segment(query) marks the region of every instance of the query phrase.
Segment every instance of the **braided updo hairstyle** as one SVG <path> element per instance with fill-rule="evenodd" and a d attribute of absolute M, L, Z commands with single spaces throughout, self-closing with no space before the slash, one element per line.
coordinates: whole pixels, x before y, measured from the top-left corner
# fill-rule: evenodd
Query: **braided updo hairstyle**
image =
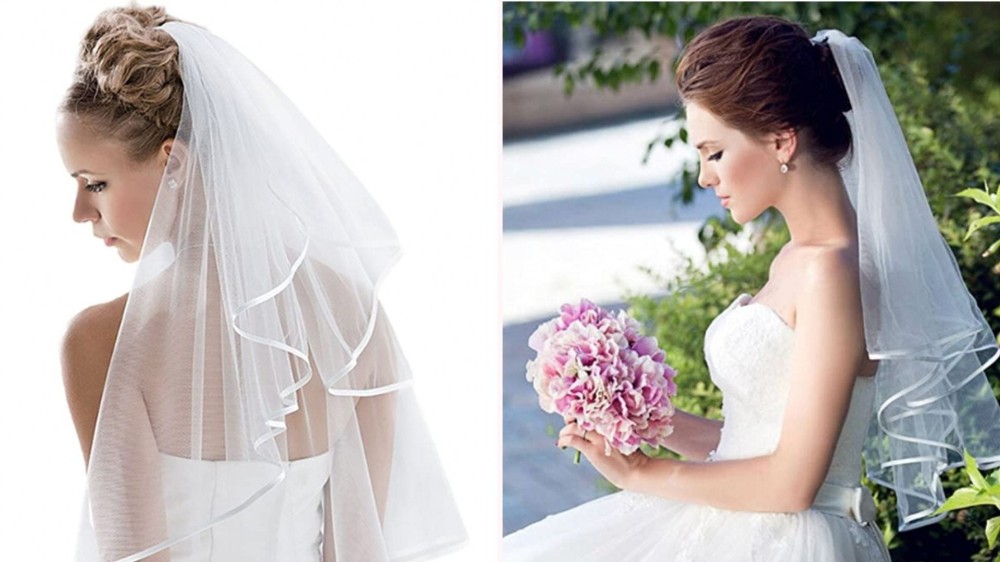
<path fill-rule="evenodd" d="M 684 103 L 695 102 L 727 124 L 753 138 L 793 128 L 804 148 L 818 165 L 835 166 L 851 149 L 851 130 L 844 114 L 851 106 L 829 46 L 824 42 L 814 45 L 803 27 L 778 17 L 750 16 L 726 20 L 709 27 L 694 38 L 684 51 L 675 75 L 677 89 Z"/>
<path fill-rule="evenodd" d="M 182 105 L 183 86 L 180 77 L 178 46 L 167 32 L 156 27 L 167 21 L 181 21 L 165 13 L 165 8 L 153 6 L 144 8 L 134 5 L 109 9 L 99 15 L 84 36 L 73 82 L 59 107 L 60 111 L 75 115 L 96 131 L 123 143 L 132 161 L 141 162 L 152 156 L 164 141 L 175 136 L 179 125 Z"/>

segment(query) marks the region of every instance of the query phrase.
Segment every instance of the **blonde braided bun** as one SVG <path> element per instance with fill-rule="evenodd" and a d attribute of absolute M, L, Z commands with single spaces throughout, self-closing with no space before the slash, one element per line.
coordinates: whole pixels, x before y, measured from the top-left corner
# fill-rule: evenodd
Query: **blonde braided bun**
<path fill-rule="evenodd" d="M 174 137 L 179 124 L 182 105 L 183 87 L 180 77 L 178 47 L 169 34 L 156 27 L 168 21 L 181 21 L 166 13 L 164 8 L 156 6 L 144 7 L 133 5 L 109 9 L 99 14 L 84 36 L 73 84 L 69 88 L 59 110 L 77 115 L 96 131 L 125 144 L 129 155 L 134 161 L 142 161 L 153 155 L 164 140 Z"/>

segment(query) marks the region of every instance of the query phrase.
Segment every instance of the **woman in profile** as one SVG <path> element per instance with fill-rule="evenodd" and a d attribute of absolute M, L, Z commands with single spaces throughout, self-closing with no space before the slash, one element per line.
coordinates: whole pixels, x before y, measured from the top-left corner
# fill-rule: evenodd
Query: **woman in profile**
<path fill-rule="evenodd" d="M 624 490 L 554 515 L 504 538 L 504 561 L 763 561 L 864 562 L 889 561 L 870 494 L 860 483 L 862 456 L 870 479 L 895 491 L 902 531 L 937 522 L 934 510 L 944 502 L 939 473 L 960 463 L 963 446 L 978 458 L 995 463 L 1000 451 L 1000 410 L 983 371 L 998 358 L 997 342 L 962 280 L 953 256 L 940 234 L 870 52 L 860 42 L 837 31 L 823 31 L 811 38 L 801 26 L 776 17 L 741 17 L 717 23 L 698 35 L 685 49 L 676 72 L 677 87 L 686 107 L 688 134 L 700 157 L 700 186 L 713 190 L 738 223 L 747 223 L 772 206 L 784 217 L 792 238 L 773 261 L 767 283 L 755 295 L 741 294 L 712 321 L 705 334 L 705 354 L 711 377 L 723 392 L 725 423 L 678 411 L 668 447 L 688 459 L 682 461 L 605 451 L 604 438 L 568 420 L 556 444 L 579 449 L 610 482 Z"/>
<path fill-rule="evenodd" d="M 362 186 L 296 108 L 251 62 L 205 28 L 173 18 L 161 7 L 130 7 L 103 11 L 85 35 L 75 77 L 60 107 L 57 134 L 62 159 L 78 187 L 73 215 L 128 262 L 139 262 L 130 292 L 115 300 L 87 308 L 73 319 L 65 336 L 63 364 L 66 393 L 88 470 L 77 561 L 381 561 L 429 559 L 465 543 L 465 532 L 413 395 L 410 372 L 378 297 L 379 284 L 400 253 L 394 230 Z"/>

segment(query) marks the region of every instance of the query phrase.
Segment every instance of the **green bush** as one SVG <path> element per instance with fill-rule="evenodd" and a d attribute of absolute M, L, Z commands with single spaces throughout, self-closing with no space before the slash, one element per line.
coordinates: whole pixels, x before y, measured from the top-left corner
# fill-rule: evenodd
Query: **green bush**
<path fill-rule="evenodd" d="M 969 101 L 948 84 L 937 88 L 931 87 L 918 61 L 906 65 L 884 66 L 881 72 L 923 183 L 931 207 L 943 236 L 955 254 L 967 286 L 976 299 L 995 333 L 1000 332 L 1000 291 L 994 259 L 985 259 L 982 255 L 1000 235 L 1000 229 L 995 225 L 984 227 L 965 240 L 969 224 L 985 215 L 987 209 L 966 198 L 955 197 L 962 189 L 982 187 L 983 183 L 996 184 L 1000 173 L 1000 96 L 988 96 L 976 101 Z"/>

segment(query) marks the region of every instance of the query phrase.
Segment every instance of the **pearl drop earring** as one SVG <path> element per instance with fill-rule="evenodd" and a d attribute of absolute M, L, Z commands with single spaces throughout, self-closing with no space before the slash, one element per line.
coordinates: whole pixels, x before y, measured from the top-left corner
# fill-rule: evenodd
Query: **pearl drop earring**
<path fill-rule="evenodd" d="M 787 164 L 788 163 L 781 163 L 780 168 L 779 168 L 781 173 L 786 175 L 789 169 L 789 168 Z"/>

